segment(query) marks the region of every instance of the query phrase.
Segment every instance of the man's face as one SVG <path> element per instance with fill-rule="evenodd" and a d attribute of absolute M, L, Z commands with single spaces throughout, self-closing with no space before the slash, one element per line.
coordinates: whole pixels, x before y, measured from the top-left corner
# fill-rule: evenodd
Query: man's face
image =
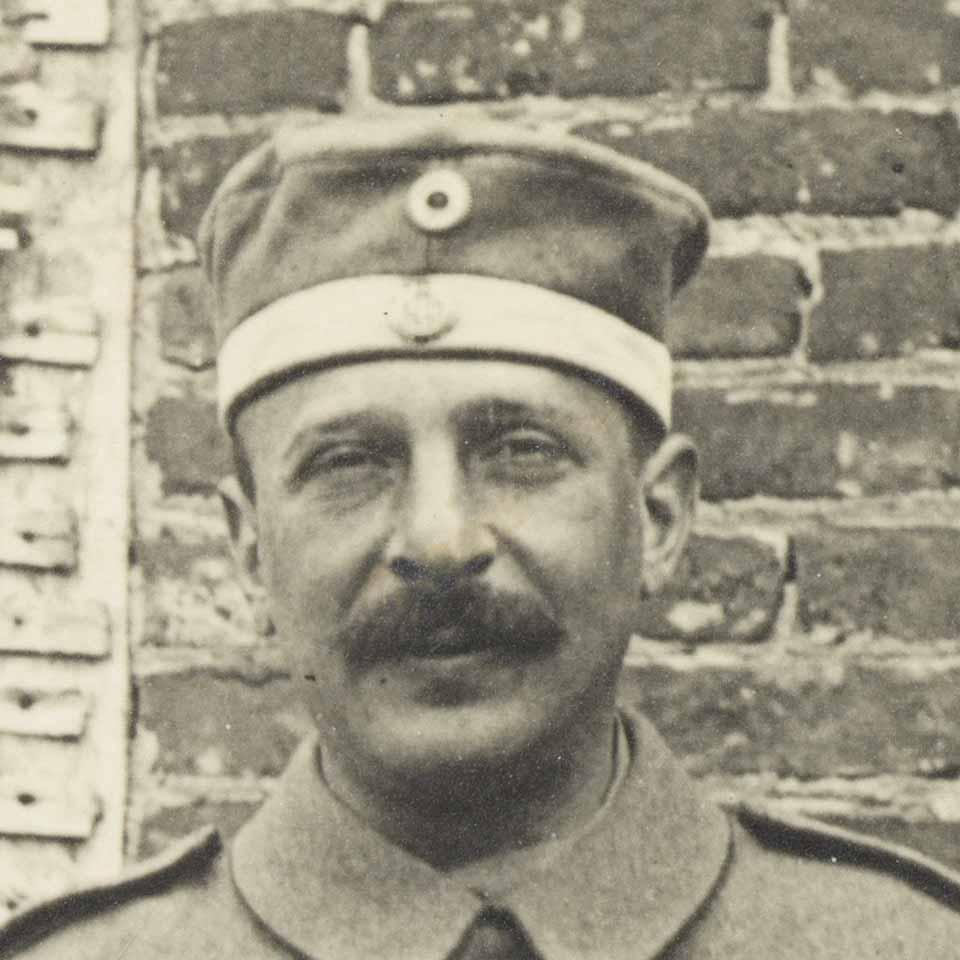
<path fill-rule="evenodd" d="M 255 505 L 235 495 L 231 524 L 251 589 L 262 594 L 281 640 L 289 645 L 295 672 L 308 683 L 310 703 L 329 748 L 375 776 L 413 777 L 450 765 L 499 766 L 563 740 L 609 714 L 633 615 L 646 582 L 656 581 L 678 551 L 692 496 L 692 457 L 682 444 L 678 455 L 639 449 L 629 415 L 619 401 L 578 377 L 531 365 L 485 360 L 398 360 L 349 365 L 294 378 L 246 406 L 237 422 L 238 434 L 251 465 L 256 491 Z"/>

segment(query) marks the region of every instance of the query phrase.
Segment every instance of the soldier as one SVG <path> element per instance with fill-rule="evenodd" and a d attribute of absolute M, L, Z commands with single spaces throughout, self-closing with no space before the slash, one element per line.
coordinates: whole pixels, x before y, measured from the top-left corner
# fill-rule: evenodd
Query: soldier
<path fill-rule="evenodd" d="M 238 466 L 222 491 L 242 581 L 260 622 L 274 629 L 317 721 L 318 735 L 302 744 L 272 797 L 226 849 L 212 831 L 111 885 L 83 891 L 26 912 L 0 934 L 0 953 L 31 958 L 335 958 L 339 960 L 648 960 L 652 958 L 948 958 L 960 951 L 960 879 L 919 856 L 838 831 L 745 808 L 725 814 L 702 795 L 645 720 L 616 706 L 618 677 L 637 608 L 668 579 L 688 534 L 696 496 L 696 455 L 688 440 L 670 431 L 670 359 L 662 341 L 670 298 L 695 272 L 707 245 L 708 211 L 694 191 L 647 165 L 577 140 L 541 138 L 499 125 L 345 120 L 278 136 L 239 164 L 220 187 L 201 229 L 202 256 L 217 299 L 220 409 Z"/>

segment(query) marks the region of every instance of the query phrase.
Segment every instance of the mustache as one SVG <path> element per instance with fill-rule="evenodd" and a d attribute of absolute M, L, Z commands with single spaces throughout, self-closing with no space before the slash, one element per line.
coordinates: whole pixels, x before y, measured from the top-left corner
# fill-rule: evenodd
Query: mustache
<path fill-rule="evenodd" d="M 338 633 L 338 642 L 350 665 L 357 668 L 369 667 L 383 661 L 413 656 L 423 657 L 486 650 L 501 650 L 506 654 L 532 657 L 552 649 L 565 637 L 565 631 L 540 601 L 514 592 L 496 591 L 486 585 L 464 584 L 445 589 L 408 588 L 355 615 Z"/>

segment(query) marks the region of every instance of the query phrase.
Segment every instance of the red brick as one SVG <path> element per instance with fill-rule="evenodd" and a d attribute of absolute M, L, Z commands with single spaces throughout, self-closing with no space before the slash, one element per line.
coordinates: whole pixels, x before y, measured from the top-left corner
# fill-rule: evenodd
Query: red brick
<path fill-rule="evenodd" d="M 596 123 L 580 127 L 576 132 L 658 165 L 695 186 L 704 194 L 716 215 L 733 217 L 757 213 L 779 214 L 792 211 L 862 216 L 895 214 L 908 206 L 952 214 L 960 203 L 960 135 L 955 114 L 924 115 L 898 110 L 888 113 L 867 110 L 819 109 L 803 112 L 779 112 L 732 109 L 697 112 L 689 126 L 647 130 L 629 121 Z"/>
<path fill-rule="evenodd" d="M 309 726 L 288 680 L 278 677 L 247 679 L 200 669 L 148 676 L 138 681 L 139 732 L 148 732 L 157 738 L 157 767 L 165 773 L 258 777 L 277 774 L 283 769 L 294 747 Z"/>
<path fill-rule="evenodd" d="M 923 528 L 909 529 L 818 529 L 799 533 L 795 539 L 795 562 L 799 599 L 798 618 L 806 629 L 824 625 L 833 629 L 840 638 L 857 631 L 868 630 L 907 641 L 927 641 L 960 636 L 960 592 L 956 590 L 957 571 L 960 567 L 960 530 Z"/>
<path fill-rule="evenodd" d="M 211 801 L 200 798 L 194 803 L 183 806 L 163 809 L 147 819 L 142 825 L 137 858 L 147 858 L 160 852 L 173 842 L 204 826 L 215 826 L 225 840 L 231 838 L 259 807 L 259 803 L 247 801 Z"/>
<path fill-rule="evenodd" d="M 679 568 L 666 589 L 646 601 L 636 632 L 646 637 L 699 642 L 719 641 L 732 642 L 749 642 L 765 639 L 781 605 L 785 572 L 783 563 L 772 545 L 744 537 L 722 538 L 701 535 L 693 537 Z"/>
<path fill-rule="evenodd" d="M 798 342 L 800 323 L 800 303 L 810 293 L 810 284 L 797 262 L 770 256 L 709 258 L 699 274 L 682 293 L 673 306 L 668 332 L 668 344 L 674 356 L 692 358 L 746 357 L 782 355 L 790 352 Z"/>
<path fill-rule="evenodd" d="M 218 422 L 215 405 L 188 394 L 181 397 L 162 397 L 148 410 L 145 426 L 145 446 L 147 457 L 161 468 L 162 490 L 165 495 L 181 494 L 212 493 L 219 480 L 233 469 L 228 441 Z"/>
<path fill-rule="evenodd" d="M 784 657 L 763 667 L 687 668 L 658 665 L 631 666 L 624 672 L 622 700 L 643 710 L 693 771 L 701 774 L 770 772 L 807 779 L 835 776 L 868 776 L 889 773 L 932 775 L 954 771 L 960 763 L 960 717 L 956 709 L 956 691 L 960 676 L 956 670 L 935 671 L 921 683 L 910 670 L 831 660 L 818 661 Z"/>
<path fill-rule="evenodd" d="M 809 343 L 810 358 L 822 362 L 907 355 L 920 348 L 960 347 L 960 247 L 935 246 L 865 249 L 848 252 L 823 252 L 822 259 L 824 298 L 812 314 Z"/>
<path fill-rule="evenodd" d="M 552 0 L 475 0 L 471 2 L 393 3 L 370 33 L 374 91 L 383 98 L 404 103 L 442 102 L 467 98 L 504 98 L 530 93 L 578 96 L 589 94 L 627 96 L 663 90 L 718 88 L 760 89 L 765 87 L 770 5 L 762 0 L 727 0 L 722 4 L 702 0 L 589 0 L 562 4 Z"/>
<path fill-rule="evenodd" d="M 902 92 L 923 92 L 942 85 L 956 83 L 960 75 L 957 51 L 960 47 L 960 20 L 947 13 L 945 0 L 913 0 L 908 5 L 899 0 L 791 0 L 791 56 L 794 83 L 800 90 L 814 81 L 815 70 L 827 70 L 857 95 L 873 88 Z"/>
<path fill-rule="evenodd" d="M 347 76 L 346 45 L 352 21 L 321 11 L 302 9 L 212 17 L 166 26 L 160 34 L 156 82 L 158 111 L 162 114 L 255 113 L 295 106 L 331 111 L 339 109 Z"/>
<path fill-rule="evenodd" d="M 193 239 L 202 216 L 214 191 L 228 170 L 243 156 L 264 139 L 264 135 L 236 135 L 225 137 L 200 137 L 176 143 L 156 151 L 153 158 L 159 169 L 162 187 L 161 196 L 161 218 L 163 226 L 168 232 Z"/>
<path fill-rule="evenodd" d="M 827 383 L 743 389 L 683 388 L 675 396 L 676 427 L 690 434 L 700 449 L 703 492 L 708 499 L 742 498 L 760 494 L 790 498 L 888 494 L 919 489 L 946 489 L 956 486 L 960 477 L 960 435 L 955 428 L 960 419 L 960 394 L 934 386 L 885 386 Z"/>
<path fill-rule="evenodd" d="M 250 622 L 250 612 L 237 580 L 226 537 L 217 538 L 198 536 L 188 538 L 164 526 L 156 538 L 142 539 L 137 543 L 137 556 L 144 579 L 144 608 L 141 642 L 148 645 L 174 647 L 202 647 L 221 650 L 229 646 L 248 646 L 258 641 Z"/>
<path fill-rule="evenodd" d="M 213 366 L 216 354 L 213 326 L 213 306 L 210 291 L 200 268 L 188 268 L 164 274 L 157 279 L 159 286 L 155 301 L 161 353 L 164 359 L 198 370 Z"/>

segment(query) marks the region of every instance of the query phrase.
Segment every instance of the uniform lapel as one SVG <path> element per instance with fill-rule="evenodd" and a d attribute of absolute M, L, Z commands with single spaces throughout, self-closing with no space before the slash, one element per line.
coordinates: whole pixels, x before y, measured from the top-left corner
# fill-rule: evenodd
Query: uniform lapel
<path fill-rule="evenodd" d="M 730 830 L 727 818 L 688 777 L 653 728 L 645 721 L 627 714 L 625 728 L 631 742 L 632 768 L 602 819 L 534 868 L 507 897 L 505 904 L 519 919 L 537 948 L 547 960 L 644 960 L 657 956 L 705 906 L 722 877 L 730 850 Z"/>
<path fill-rule="evenodd" d="M 309 957 L 342 960 L 371 960 L 382 957 L 398 960 L 446 960 L 478 912 L 481 903 L 473 894 L 370 830 L 331 795 L 323 781 L 316 758 L 316 739 L 310 739 L 299 748 L 272 797 L 236 837 L 231 853 L 234 882 L 247 905 L 279 939 Z"/>

